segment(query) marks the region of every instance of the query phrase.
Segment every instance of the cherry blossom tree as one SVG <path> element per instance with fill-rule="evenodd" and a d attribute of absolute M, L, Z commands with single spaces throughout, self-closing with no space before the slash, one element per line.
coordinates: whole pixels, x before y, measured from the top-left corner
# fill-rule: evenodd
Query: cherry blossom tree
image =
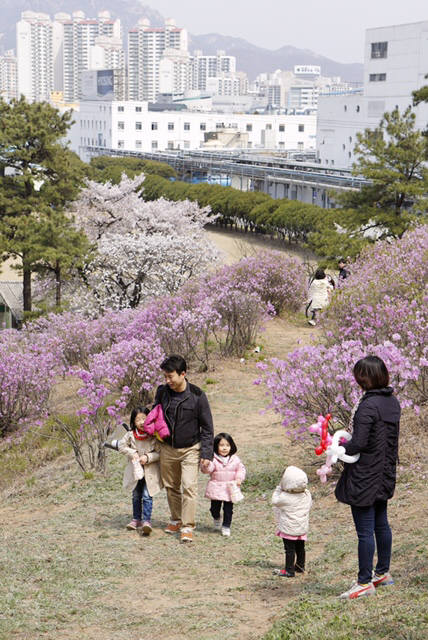
<path fill-rule="evenodd" d="M 92 315 L 114 310 L 138 307 L 142 301 L 151 297 L 175 293 L 188 279 L 206 270 L 217 258 L 217 251 L 209 241 L 204 231 L 204 225 L 216 219 L 208 207 L 202 208 L 190 201 L 172 202 L 162 199 L 146 202 L 138 195 L 145 177 L 142 174 L 131 179 L 123 175 L 120 184 L 88 182 L 73 206 L 73 213 L 76 223 L 93 243 L 96 249 L 94 257 L 76 272 L 65 293 L 73 310 L 78 310 Z"/>

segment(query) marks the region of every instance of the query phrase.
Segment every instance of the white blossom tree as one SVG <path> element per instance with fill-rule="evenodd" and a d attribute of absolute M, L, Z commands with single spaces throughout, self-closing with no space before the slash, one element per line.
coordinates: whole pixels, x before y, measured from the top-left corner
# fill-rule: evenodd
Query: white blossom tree
<path fill-rule="evenodd" d="M 208 207 L 202 209 L 195 203 L 187 201 L 173 202 L 162 199 L 146 202 L 140 197 L 138 191 L 144 180 L 143 174 L 131 180 L 124 174 L 119 184 L 89 182 L 73 206 L 73 214 L 77 224 L 94 244 L 96 248 L 94 258 L 77 272 L 69 284 L 65 293 L 73 309 L 93 314 L 103 312 L 108 309 L 136 308 L 144 299 L 154 296 L 173 293 L 189 278 L 207 269 L 217 258 L 217 251 L 209 241 L 204 231 L 204 226 L 215 219 Z"/>

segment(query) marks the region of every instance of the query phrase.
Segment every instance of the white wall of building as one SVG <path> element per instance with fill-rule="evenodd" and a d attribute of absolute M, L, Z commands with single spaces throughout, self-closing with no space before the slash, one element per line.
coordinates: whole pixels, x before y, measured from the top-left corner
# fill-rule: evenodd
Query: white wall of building
<path fill-rule="evenodd" d="M 428 21 L 366 30 L 363 95 L 352 94 L 320 96 L 318 106 L 317 152 L 322 165 L 350 168 L 355 160 L 353 149 L 356 139 L 356 133 L 365 129 L 377 127 L 384 113 L 389 112 L 398 107 L 402 113 L 412 102 L 412 92 L 428 83 L 424 76 L 428 73 Z M 416 126 L 423 131 L 428 125 L 428 104 L 422 104 L 414 109 L 416 116 Z"/>
<path fill-rule="evenodd" d="M 86 161 L 85 146 L 104 146 L 108 148 L 148 152 L 172 149 L 198 149 L 202 147 L 205 139 L 205 133 L 229 128 L 248 133 L 248 148 L 267 148 L 281 150 L 299 149 L 304 150 L 315 148 L 316 126 L 316 115 L 261 115 L 187 112 L 149 111 L 147 102 L 127 101 L 120 102 L 82 101 L 74 117 L 75 122 L 69 135 L 72 148 Z"/>

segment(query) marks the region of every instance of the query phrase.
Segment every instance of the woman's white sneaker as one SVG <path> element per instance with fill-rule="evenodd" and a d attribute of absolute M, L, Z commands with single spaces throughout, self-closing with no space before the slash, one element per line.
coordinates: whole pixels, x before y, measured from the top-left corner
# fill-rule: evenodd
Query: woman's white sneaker
<path fill-rule="evenodd" d="M 231 533 L 231 531 L 229 527 L 226 527 L 222 526 L 221 531 L 222 536 L 229 537 L 230 537 Z"/>
<path fill-rule="evenodd" d="M 373 583 L 371 582 L 367 584 L 360 584 L 356 582 L 351 585 L 349 590 L 339 595 L 339 598 L 344 599 L 354 599 L 367 596 L 374 595 L 376 591 Z"/>

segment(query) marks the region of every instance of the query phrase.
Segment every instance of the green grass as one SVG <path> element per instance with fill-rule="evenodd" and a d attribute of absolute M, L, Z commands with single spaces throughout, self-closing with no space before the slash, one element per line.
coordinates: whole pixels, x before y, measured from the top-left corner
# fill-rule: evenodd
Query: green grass
<path fill-rule="evenodd" d="M 25 477 L 42 466 L 65 454 L 71 455 L 71 447 L 55 425 L 53 419 L 48 419 L 42 427 L 32 428 L 25 433 L 16 445 L 3 447 L 0 451 L 0 489 L 7 486 L 16 479 L 25 478 L 25 482 L 32 482 L 31 476 Z M 74 423 L 77 428 L 77 419 L 69 416 L 60 416 L 70 423 Z"/>
<path fill-rule="evenodd" d="M 63 440 L 57 440 L 50 424 L 36 439 L 27 434 L 22 445 L 0 453 L 5 490 L 0 501 L 0 570 L 0 640 L 136 640 L 140 638 L 200 640 L 333 640 L 422 640 L 427 622 L 428 536 L 423 516 L 428 498 L 424 467 L 425 435 L 421 432 L 416 442 L 409 440 L 403 424 L 401 458 L 396 493 L 389 510 L 393 534 L 392 572 L 397 583 L 373 597 L 351 603 L 337 600 L 337 595 L 346 589 L 357 572 L 357 543 L 349 508 L 334 501 L 331 483 L 322 486 L 316 478 L 313 453 L 291 443 L 275 444 L 261 436 L 253 439 L 242 437 L 239 452 L 249 474 L 243 486 L 244 500 L 235 507 L 231 539 L 225 540 L 213 530 L 208 501 L 203 497 L 206 480 L 201 478 L 195 545 L 180 546 L 176 538 L 162 534 L 168 511 L 164 492 L 154 498 L 154 534 L 148 540 L 124 529 L 131 515 L 131 496 L 120 489 L 125 459 L 114 451 L 108 451 L 107 475 L 81 474 Z M 310 488 L 314 499 L 307 548 L 307 574 L 288 581 L 277 577 L 271 571 L 283 564 L 283 542 L 275 536 L 270 499 L 286 465 L 293 463 L 305 467 L 310 477 Z M 256 411 L 257 398 L 243 408 L 234 396 L 227 401 L 229 413 Z M 260 612 L 261 627 L 252 626 Z M 268 632 L 271 619 L 277 620 Z"/>

